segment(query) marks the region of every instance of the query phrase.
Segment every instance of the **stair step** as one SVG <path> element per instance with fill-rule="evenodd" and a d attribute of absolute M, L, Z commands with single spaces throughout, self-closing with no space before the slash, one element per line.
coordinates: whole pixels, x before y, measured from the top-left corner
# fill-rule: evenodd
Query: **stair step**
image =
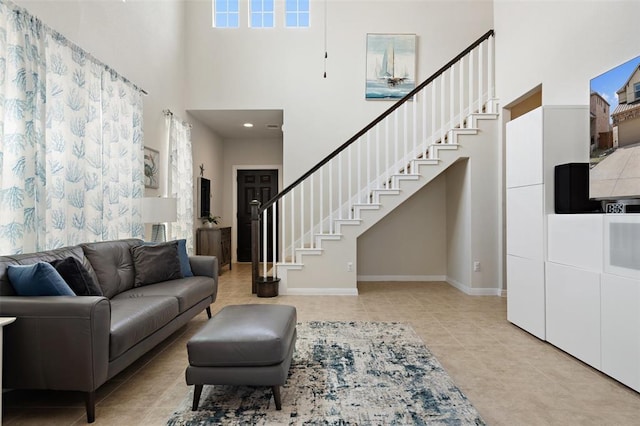
<path fill-rule="evenodd" d="M 283 262 L 281 263 L 277 263 L 276 266 L 278 269 L 283 268 L 281 269 L 298 270 L 302 270 L 304 265 L 301 263 L 287 263 Z"/>
<path fill-rule="evenodd" d="M 296 263 L 303 264 L 302 259 L 303 256 L 309 255 L 318 256 L 322 254 L 324 250 L 321 248 L 296 248 L 295 251 Z"/>
<path fill-rule="evenodd" d="M 357 203 L 353 204 L 353 209 L 366 210 L 377 210 L 381 207 L 381 203 Z"/>

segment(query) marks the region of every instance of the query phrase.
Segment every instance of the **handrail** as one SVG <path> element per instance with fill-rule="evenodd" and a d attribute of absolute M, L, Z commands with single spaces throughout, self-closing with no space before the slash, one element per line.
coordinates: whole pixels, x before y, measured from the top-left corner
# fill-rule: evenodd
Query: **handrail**
<path fill-rule="evenodd" d="M 361 130 L 318 163 L 299 178 L 260 207 L 260 214 L 279 200 L 314 173 L 374 127 L 425 87 L 437 78 L 486 40 L 495 34 L 492 28 L 479 38 L 468 47 L 420 84 L 400 100 L 396 102 L 389 108 Z"/>

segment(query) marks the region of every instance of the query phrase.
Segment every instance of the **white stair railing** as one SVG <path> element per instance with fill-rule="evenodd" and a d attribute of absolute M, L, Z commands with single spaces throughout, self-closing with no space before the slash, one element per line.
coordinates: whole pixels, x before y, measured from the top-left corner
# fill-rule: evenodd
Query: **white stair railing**
<path fill-rule="evenodd" d="M 322 248 L 317 239 L 339 237 L 342 226 L 359 223 L 361 208 L 377 208 L 380 191 L 398 189 L 398 181 L 418 172 L 410 164 L 413 159 L 437 160 L 437 149 L 457 143 L 452 129 L 467 129 L 471 127 L 470 115 L 474 113 L 491 112 L 494 94 L 494 31 L 489 31 L 468 48 L 409 93 L 304 175 L 261 207 L 263 276 L 277 276 L 277 265 L 298 264 L 304 252 L 320 252 Z M 268 250 L 267 241 L 271 241 L 271 258 L 267 257 Z"/>

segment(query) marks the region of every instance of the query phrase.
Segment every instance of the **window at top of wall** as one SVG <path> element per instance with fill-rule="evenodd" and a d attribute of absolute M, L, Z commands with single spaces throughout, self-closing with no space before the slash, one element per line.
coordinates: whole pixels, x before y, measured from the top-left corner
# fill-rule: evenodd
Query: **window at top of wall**
<path fill-rule="evenodd" d="M 640 100 L 640 83 L 635 83 L 634 86 L 634 95 L 636 101 Z"/>
<path fill-rule="evenodd" d="M 218 28 L 239 28 L 239 0 L 212 0 L 213 10 L 213 27 Z"/>
<path fill-rule="evenodd" d="M 285 0 L 285 27 L 310 27 L 310 4 L 309 0 Z"/>
<path fill-rule="evenodd" d="M 274 0 L 249 0 L 249 26 L 252 28 L 274 28 Z"/>

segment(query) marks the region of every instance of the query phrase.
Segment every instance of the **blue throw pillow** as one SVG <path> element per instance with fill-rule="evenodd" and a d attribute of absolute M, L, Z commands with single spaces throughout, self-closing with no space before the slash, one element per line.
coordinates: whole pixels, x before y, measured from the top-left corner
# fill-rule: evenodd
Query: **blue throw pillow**
<path fill-rule="evenodd" d="M 186 250 L 186 239 L 179 239 L 178 242 L 178 253 L 182 275 L 184 277 L 192 277 L 193 275 L 192 271 L 190 266 L 189 257 Z"/>
<path fill-rule="evenodd" d="M 31 265 L 8 265 L 7 270 L 9 280 L 17 294 L 21 296 L 59 296 L 64 295 L 75 296 L 75 294 L 61 276 L 50 263 L 43 262 L 39 262 Z"/>

